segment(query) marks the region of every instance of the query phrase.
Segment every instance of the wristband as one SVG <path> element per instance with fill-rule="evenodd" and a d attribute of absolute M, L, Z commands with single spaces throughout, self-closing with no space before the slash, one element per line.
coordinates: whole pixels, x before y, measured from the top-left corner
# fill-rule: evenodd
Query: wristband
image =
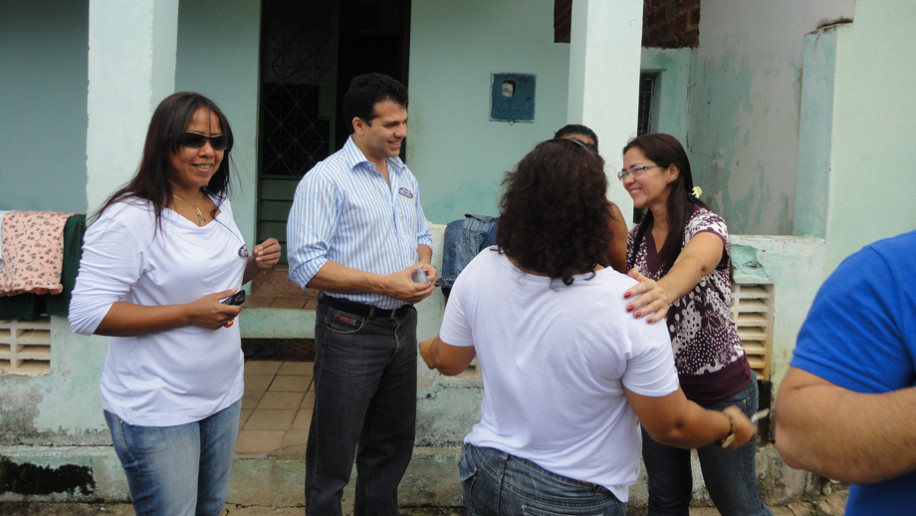
<path fill-rule="evenodd" d="M 726 448 L 732 444 L 735 439 L 736 435 L 736 423 L 733 417 L 728 413 L 723 411 L 722 413 L 728 418 L 730 425 L 730 429 L 729 433 L 718 441 L 718 443 L 722 448 Z"/>

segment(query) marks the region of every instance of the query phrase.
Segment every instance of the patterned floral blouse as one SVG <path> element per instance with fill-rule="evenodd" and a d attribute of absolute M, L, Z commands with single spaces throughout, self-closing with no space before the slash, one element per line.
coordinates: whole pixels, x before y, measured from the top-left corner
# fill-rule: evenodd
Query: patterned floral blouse
<path fill-rule="evenodd" d="M 672 343 L 676 367 L 680 375 L 704 375 L 721 371 L 744 357 L 745 353 L 731 316 L 730 245 L 726 223 L 721 217 L 704 208 L 695 205 L 693 212 L 686 225 L 682 242 L 684 247 L 694 235 L 704 232 L 714 233 L 723 240 L 724 248 L 722 259 L 715 270 L 702 279 L 692 290 L 671 305 L 667 314 L 667 324 Z M 659 280 L 660 258 L 651 235 L 651 225 L 646 231 L 635 257 L 635 268 L 645 276 L 654 280 Z M 629 231 L 628 246 L 633 247 L 638 226 Z"/>

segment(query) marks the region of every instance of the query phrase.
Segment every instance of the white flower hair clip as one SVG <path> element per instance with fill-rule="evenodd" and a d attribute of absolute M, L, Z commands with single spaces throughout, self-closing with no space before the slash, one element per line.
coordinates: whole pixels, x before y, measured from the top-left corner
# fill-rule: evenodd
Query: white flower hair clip
<path fill-rule="evenodd" d="M 702 193 L 702 189 L 698 186 L 694 186 L 694 187 L 691 191 L 691 195 L 695 198 L 699 198 Z"/>

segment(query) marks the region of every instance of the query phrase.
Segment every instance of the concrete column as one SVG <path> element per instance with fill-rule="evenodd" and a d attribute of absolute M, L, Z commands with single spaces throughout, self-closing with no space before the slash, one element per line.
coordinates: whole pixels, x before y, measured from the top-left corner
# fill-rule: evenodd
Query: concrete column
<path fill-rule="evenodd" d="M 608 197 L 619 205 L 627 220 L 632 212 L 632 201 L 616 178 L 616 171 L 622 167 L 621 149 L 629 139 L 636 134 L 638 111 L 638 97 L 641 51 L 643 0 L 574 0 L 572 13 L 569 75 L 568 120 L 572 123 L 582 123 L 590 127 L 598 134 L 601 154 L 605 159 L 609 182 Z"/>
<path fill-rule="evenodd" d="M 95 212 L 109 195 L 129 180 L 136 171 L 141 156 L 146 130 L 153 110 L 163 98 L 174 91 L 179 0 L 90 0 L 89 17 L 87 165 L 87 199 L 89 212 Z"/>

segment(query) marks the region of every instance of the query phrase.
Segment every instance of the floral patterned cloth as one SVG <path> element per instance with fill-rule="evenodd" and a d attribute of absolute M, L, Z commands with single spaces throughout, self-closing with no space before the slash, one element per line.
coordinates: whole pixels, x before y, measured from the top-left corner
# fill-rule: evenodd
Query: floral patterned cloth
<path fill-rule="evenodd" d="M 12 211 L 5 214 L 0 225 L 0 235 L 2 235 L 2 266 L 0 266 L 0 296 L 10 296 L 23 293 L 44 294 L 58 294 L 62 292 L 61 276 L 63 263 L 63 230 L 67 220 L 73 214 L 50 211 Z"/>

